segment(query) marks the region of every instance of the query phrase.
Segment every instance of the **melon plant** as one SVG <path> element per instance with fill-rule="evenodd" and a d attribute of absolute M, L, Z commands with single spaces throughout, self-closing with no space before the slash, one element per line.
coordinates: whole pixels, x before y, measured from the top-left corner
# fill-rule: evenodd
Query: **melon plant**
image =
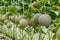
<path fill-rule="evenodd" d="M 38 21 L 40 25 L 45 26 L 49 26 L 50 25 L 52 20 L 50 16 L 51 15 L 46 14 L 42 14 L 41 17 L 40 15 Z"/>
<path fill-rule="evenodd" d="M 59 32 L 60 28 L 59 30 L 60 26 L 60 4 L 59 0 L 0 0 L 0 30 L 3 35 L 4 33 L 4 35 L 6 39 L 4 40 L 12 40 L 10 39 L 15 40 L 56 40 L 56 39 L 60 40 L 59 36 L 60 34 Z M 7 39 L 8 36 L 9 39 Z"/>
<path fill-rule="evenodd" d="M 23 28 L 27 27 L 28 25 L 28 21 L 25 19 L 21 19 L 19 22 L 20 27 Z"/>

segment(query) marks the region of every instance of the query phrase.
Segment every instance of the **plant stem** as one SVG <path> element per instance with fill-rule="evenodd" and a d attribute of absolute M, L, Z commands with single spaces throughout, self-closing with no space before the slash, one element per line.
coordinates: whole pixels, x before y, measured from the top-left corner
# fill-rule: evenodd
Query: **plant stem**
<path fill-rule="evenodd" d="M 30 40 L 30 38 L 29 33 L 27 39 Z"/>
<path fill-rule="evenodd" d="M 22 39 L 20 40 L 23 40 L 23 28 L 21 32 L 22 32 Z"/>
<path fill-rule="evenodd" d="M 41 39 L 44 40 L 44 38 L 46 34 L 45 34 L 43 38 Z"/>
<path fill-rule="evenodd" d="M 14 25 L 13 32 L 13 40 L 15 40 L 15 27 Z"/>
<path fill-rule="evenodd" d="M 42 31 L 41 27 L 39 27 L 39 40 L 43 39 L 42 38 L 42 34 L 41 31 Z"/>
<path fill-rule="evenodd" d="M 48 31 L 49 40 L 51 40 L 49 28 Z"/>

